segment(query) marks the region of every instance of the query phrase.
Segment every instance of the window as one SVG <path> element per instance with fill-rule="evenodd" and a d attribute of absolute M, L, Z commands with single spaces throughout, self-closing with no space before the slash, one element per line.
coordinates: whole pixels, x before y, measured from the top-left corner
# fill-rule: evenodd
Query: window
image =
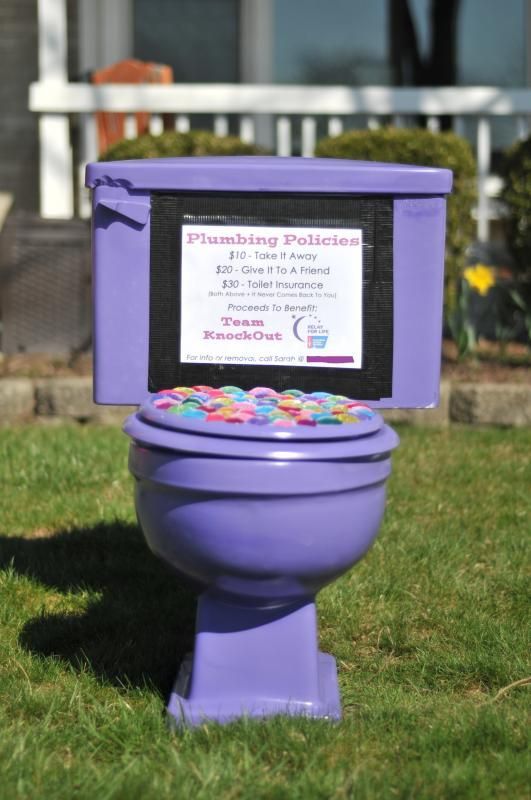
<path fill-rule="evenodd" d="M 137 59 L 162 63 L 172 67 L 175 82 L 239 82 L 239 0 L 134 0 L 134 21 L 133 25 L 134 55 Z"/>

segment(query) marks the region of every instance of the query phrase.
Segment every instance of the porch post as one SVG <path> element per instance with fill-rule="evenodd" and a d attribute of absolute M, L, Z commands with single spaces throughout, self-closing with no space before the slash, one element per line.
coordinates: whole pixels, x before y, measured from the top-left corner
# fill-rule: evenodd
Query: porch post
<path fill-rule="evenodd" d="M 526 67 L 526 85 L 531 87 L 531 0 L 525 0 L 525 45 Z"/>
<path fill-rule="evenodd" d="M 74 214 L 73 167 L 68 114 L 50 112 L 40 114 L 39 123 L 40 168 L 40 213 L 43 218 L 71 218 Z M 67 83 L 67 39 L 66 0 L 38 0 L 39 72 L 39 83 Z"/>
<path fill-rule="evenodd" d="M 88 0 L 78 0 L 79 36 L 79 70 L 82 75 L 90 70 L 102 68 L 122 60 L 133 56 L 133 0 Z"/>
<path fill-rule="evenodd" d="M 274 10 L 272 0 L 243 0 L 240 4 L 240 82 L 246 84 L 271 84 L 273 80 Z M 273 119 L 271 115 L 258 114 L 254 115 L 254 138 L 257 144 L 270 148 L 274 145 L 274 130 Z"/>
<path fill-rule="evenodd" d="M 487 182 L 490 171 L 491 157 L 491 137 L 490 122 L 486 116 L 480 116 L 478 119 L 477 136 L 477 160 L 478 182 L 477 225 L 477 237 L 480 242 L 485 242 L 489 240 L 489 200 L 487 192 Z"/>
<path fill-rule="evenodd" d="M 79 73 L 84 76 L 95 70 L 133 56 L 133 0 L 77 0 L 79 25 L 78 57 Z M 84 185 L 85 170 L 87 163 L 97 160 L 99 154 L 96 118 L 94 113 L 80 113 L 79 118 L 79 156 L 77 165 L 78 185 L 78 215 L 82 218 L 89 218 L 91 214 L 91 193 Z"/>
<path fill-rule="evenodd" d="M 525 0 L 525 47 L 526 69 L 526 86 L 531 88 L 531 0 Z M 529 134 L 531 127 L 531 115 L 527 114 L 522 117 L 522 122 L 523 132 L 522 138 L 526 138 Z"/>

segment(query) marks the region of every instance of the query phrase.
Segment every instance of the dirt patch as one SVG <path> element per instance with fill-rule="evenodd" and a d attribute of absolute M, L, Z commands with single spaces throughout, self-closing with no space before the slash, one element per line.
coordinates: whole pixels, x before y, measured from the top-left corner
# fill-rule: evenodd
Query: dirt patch
<path fill-rule="evenodd" d="M 498 343 L 480 341 L 475 356 L 459 359 L 457 349 L 453 341 L 443 341 L 442 377 L 455 382 L 514 383 L 529 384 L 531 380 L 531 349 L 525 345 L 517 343 L 509 343 L 503 346 Z"/>
<path fill-rule="evenodd" d="M 88 354 L 77 355 L 73 357 L 64 356 L 53 356 L 46 354 L 33 353 L 31 354 L 19 354 L 8 356 L 0 356 L 0 377 L 19 377 L 38 378 L 59 377 L 90 376 L 92 372 L 92 356 Z"/>
<path fill-rule="evenodd" d="M 456 345 L 451 341 L 443 341 L 442 377 L 459 383 L 460 382 L 531 383 L 531 349 L 525 345 L 511 342 L 502 348 L 499 344 L 484 341 L 480 342 L 476 356 L 459 360 Z M 90 354 L 84 353 L 69 357 L 52 356 L 45 354 L 19 354 L 11 356 L 0 356 L 0 377 L 25 377 L 34 378 L 88 376 L 92 374 L 92 358 Z"/>

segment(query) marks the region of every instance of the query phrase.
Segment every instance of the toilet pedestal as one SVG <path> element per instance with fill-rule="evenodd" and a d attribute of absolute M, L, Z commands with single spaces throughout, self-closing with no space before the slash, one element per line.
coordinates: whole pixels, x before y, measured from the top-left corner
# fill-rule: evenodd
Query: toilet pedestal
<path fill-rule="evenodd" d="M 208 719 L 223 722 L 242 716 L 259 717 L 277 714 L 302 715 L 337 720 L 341 717 L 335 658 L 318 650 L 316 608 L 312 599 L 273 608 L 232 605 L 207 592 L 199 598 L 194 653 L 183 662 L 168 705 L 171 720 L 176 724 L 198 725 Z"/>

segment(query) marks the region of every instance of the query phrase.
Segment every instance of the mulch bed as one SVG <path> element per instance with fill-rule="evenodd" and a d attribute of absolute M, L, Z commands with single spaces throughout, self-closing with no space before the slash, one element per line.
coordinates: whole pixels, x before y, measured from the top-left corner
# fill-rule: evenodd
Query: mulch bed
<path fill-rule="evenodd" d="M 531 379 L 531 349 L 525 345 L 516 343 L 509 343 L 503 349 L 498 343 L 480 342 L 476 356 L 459 359 L 455 345 L 452 341 L 443 341 L 442 378 L 460 382 L 530 383 Z M 34 378 L 57 377 L 88 376 L 92 374 L 92 358 L 90 354 L 85 353 L 69 357 L 52 356 L 45 354 L 20 354 L 9 356 L 0 356 L 0 377 L 27 377 Z"/>
<path fill-rule="evenodd" d="M 443 341 L 442 377 L 455 382 L 514 383 L 531 383 L 531 348 L 519 343 L 509 343 L 503 347 L 498 343 L 483 341 L 479 343 L 476 356 L 459 359 L 457 349 L 453 341 Z"/>

